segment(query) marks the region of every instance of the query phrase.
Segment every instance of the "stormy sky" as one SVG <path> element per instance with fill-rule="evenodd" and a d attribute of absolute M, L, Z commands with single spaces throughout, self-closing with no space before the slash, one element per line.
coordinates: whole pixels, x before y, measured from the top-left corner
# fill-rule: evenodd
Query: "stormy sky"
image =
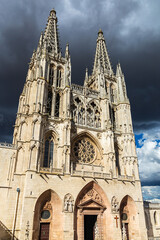
<path fill-rule="evenodd" d="M 97 33 L 100 27 L 103 30 L 114 71 L 118 62 L 120 62 L 125 76 L 128 94 L 131 104 L 134 129 L 136 136 L 137 151 L 140 165 L 140 172 L 143 188 L 144 198 L 153 199 L 153 198 L 160 199 L 159 189 L 160 185 L 160 105 L 160 13 L 160 0 L 81 0 L 12 0 L 0 0 L 0 142 L 11 142 L 13 130 L 17 109 L 19 96 L 22 90 L 24 84 L 29 62 L 34 48 L 36 48 L 41 31 L 44 31 L 48 16 L 50 10 L 54 7 L 57 13 L 59 29 L 60 41 L 63 54 L 66 43 L 69 43 L 72 63 L 72 83 L 83 84 L 85 73 L 85 69 L 87 66 L 91 74 L 95 52 Z"/>

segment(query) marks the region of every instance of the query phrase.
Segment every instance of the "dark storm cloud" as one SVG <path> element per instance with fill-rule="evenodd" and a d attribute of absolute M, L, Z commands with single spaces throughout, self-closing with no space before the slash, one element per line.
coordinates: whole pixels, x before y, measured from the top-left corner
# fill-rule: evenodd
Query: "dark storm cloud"
<path fill-rule="evenodd" d="M 33 49 L 36 48 L 41 31 L 45 29 L 45 26 L 50 9 L 55 8 L 57 12 L 61 44 L 63 53 L 67 42 L 69 42 L 72 62 L 72 82 L 82 84 L 85 76 L 85 68 L 88 67 L 91 74 L 96 44 L 97 33 L 100 27 L 103 30 L 109 52 L 111 56 L 111 60 L 115 71 L 117 62 L 120 61 L 125 75 L 128 93 L 129 98 L 131 102 L 133 119 L 136 123 L 147 123 L 160 120 L 159 110 L 158 107 L 160 103 L 159 96 L 159 91 L 160 83 L 159 79 L 160 71 L 159 65 L 160 61 L 160 37 L 159 26 L 160 18 L 157 12 L 160 6 L 160 2 L 156 0 L 153 2 L 141 0 L 122 0 L 103 0 L 99 1 L 91 0 L 85 0 L 81 1 L 75 0 L 48 0 L 44 1 L 40 0 L 28 1 L 12 0 L 14 1 L 5 0 L 1 0 L 0 13 L 0 43 L 1 49 L 0 60 L 1 64 L 0 73 L 0 114 L 3 114 L 7 119 L 11 112 L 16 112 L 19 96 L 22 90 L 24 83 L 29 61 L 32 54 Z M 9 124 L 5 121 L 3 127 Z M 139 125 L 135 124 L 135 128 Z"/>

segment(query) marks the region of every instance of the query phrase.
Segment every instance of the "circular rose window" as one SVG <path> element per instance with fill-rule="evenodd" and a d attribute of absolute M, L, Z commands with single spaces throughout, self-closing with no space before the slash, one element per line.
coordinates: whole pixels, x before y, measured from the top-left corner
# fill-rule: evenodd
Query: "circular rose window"
<path fill-rule="evenodd" d="M 74 142 L 73 146 L 73 150 L 74 156 L 78 162 L 83 163 L 90 163 L 94 161 L 95 160 L 96 152 L 94 145 L 90 140 L 89 138 L 81 138 L 83 139 L 78 139 L 78 140 Z"/>

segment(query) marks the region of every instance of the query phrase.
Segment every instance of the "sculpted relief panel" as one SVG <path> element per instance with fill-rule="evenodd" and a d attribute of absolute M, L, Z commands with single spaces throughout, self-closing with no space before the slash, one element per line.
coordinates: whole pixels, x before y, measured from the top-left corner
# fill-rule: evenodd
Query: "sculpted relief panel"
<path fill-rule="evenodd" d="M 92 199 L 94 201 L 100 204 L 103 204 L 103 202 L 102 198 L 97 191 L 93 188 L 86 193 L 85 194 L 80 201 L 80 204 L 84 204 L 82 203 L 87 202 Z"/>

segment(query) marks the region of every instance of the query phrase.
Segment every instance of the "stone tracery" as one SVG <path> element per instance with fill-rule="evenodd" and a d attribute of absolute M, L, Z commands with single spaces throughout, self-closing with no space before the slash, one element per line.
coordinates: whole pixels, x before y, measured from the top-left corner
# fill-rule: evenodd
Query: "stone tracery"
<path fill-rule="evenodd" d="M 96 156 L 96 150 L 94 145 L 88 137 L 84 137 L 79 139 L 74 143 L 73 148 L 73 153 L 76 160 L 81 163 L 90 163 L 94 161 Z"/>
<path fill-rule="evenodd" d="M 101 113 L 99 108 L 95 102 L 93 101 L 88 104 L 86 108 L 84 107 L 84 103 L 82 101 L 79 97 L 76 97 L 74 100 L 74 105 L 73 103 L 72 110 L 73 118 L 74 122 L 78 124 L 85 125 L 85 124 L 91 127 L 100 128 L 101 126 L 101 119 L 100 115 Z"/>
<path fill-rule="evenodd" d="M 75 123 L 83 125 L 85 124 L 85 110 L 83 102 L 81 101 L 79 97 L 78 97 L 74 99 L 73 110 L 73 119 Z"/>
<path fill-rule="evenodd" d="M 93 101 L 87 105 L 87 125 L 91 127 L 95 127 L 97 128 L 101 127 L 101 123 L 100 112 L 99 108 L 95 102 Z"/>

